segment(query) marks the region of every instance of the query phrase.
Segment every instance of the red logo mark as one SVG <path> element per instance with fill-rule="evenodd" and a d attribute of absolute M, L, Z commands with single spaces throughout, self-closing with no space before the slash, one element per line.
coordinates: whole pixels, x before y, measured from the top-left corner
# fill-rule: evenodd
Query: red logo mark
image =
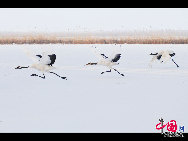
<path fill-rule="evenodd" d="M 160 127 L 157 127 L 162 124 L 160 123 L 159 122 L 156 126 L 157 131 L 158 130 L 162 129 L 166 126 L 167 126 L 167 130 L 172 132 L 176 132 L 177 128 L 177 125 L 175 120 L 171 120 L 171 121 L 164 125 Z"/>

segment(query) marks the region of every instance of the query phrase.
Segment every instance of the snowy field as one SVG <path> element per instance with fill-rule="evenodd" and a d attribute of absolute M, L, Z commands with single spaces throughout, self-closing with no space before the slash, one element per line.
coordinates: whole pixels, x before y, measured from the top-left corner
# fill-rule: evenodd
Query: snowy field
<path fill-rule="evenodd" d="M 92 62 L 96 62 L 98 58 L 96 57 L 91 48 L 92 45 L 60 45 L 0 45 L 0 132 L 127 132 L 129 133 L 134 132 L 141 133 L 150 132 L 161 133 L 154 127 L 159 123 L 158 119 L 162 117 L 166 123 L 172 120 L 176 120 L 178 125 L 178 130 L 180 125 L 184 127 L 186 133 L 188 129 L 188 45 L 132 45 L 124 44 L 120 49 L 119 45 L 96 45 L 101 52 L 109 55 L 115 51 L 121 52 L 122 56 L 120 60 L 120 65 L 114 67 L 126 76 L 124 77 L 115 72 L 100 74 L 102 71 L 106 71 L 109 69 L 102 66 L 83 66 L 87 63 Z M 34 73 L 41 75 L 43 74 L 33 69 L 14 70 L 18 65 L 25 66 L 31 65 L 32 61 L 25 52 L 25 49 L 37 54 L 44 52 L 54 53 L 58 56 L 54 65 L 57 69 L 53 71 L 62 76 L 66 76 L 68 80 L 63 80 L 52 74 L 45 74 L 47 79 L 29 76 Z M 152 69 L 148 65 L 152 57 L 148 54 L 163 49 L 173 49 L 176 53 L 174 59 L 180 67 L 178 69 L 172 61 L 165 64 L 154 63 Z"/>

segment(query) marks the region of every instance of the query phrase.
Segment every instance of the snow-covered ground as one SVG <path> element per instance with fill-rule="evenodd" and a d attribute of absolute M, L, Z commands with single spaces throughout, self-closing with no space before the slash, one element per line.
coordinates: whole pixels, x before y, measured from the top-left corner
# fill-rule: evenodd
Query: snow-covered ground
<path fill-rule="evenodd" d="M 120 50 L 118 45 L 96 45 L 102 52 L 108 55 L 117 50 L 122 52 L 122 57 L 119 66 L 115 66 L 120 72 L 125 74 L 124 78 L 116 72 L 106 73 L 101 75 L 100 73 L 109 69 L 102 66 L 83 66 L 89 62 L 96 62 L 97 58 L 92 51 L 91 45 L 0 45 L 0 132 L 129 132 L 153 132 L 160 133 L 154 127 L 159 123 L 158 119 L 162 117 L 166 123 L 172 120 L 176 120 L 178 125 L 178 131 L 180 126 L 184 126 L 186 133 L 188 128 L 188 45 L 132 45 L 124 44 Z M 34 53 L 39 54 L 44 51 L 57 54 L 57 59 L 54 65 L 57 69 L 53 71 L 62 76 L 67 76 L 68 80 L 63 80 L 52 74 L 46 74 L 46 80 L 36 77 L 29 76 L 34 73 L 42 74 L 36 70 L 31 69 L 15 70 L 18 65 L 25 66 L 29 65 L 33 62 L 24 52 L 24 48 Z M 152 57 L 149 53 L 161 50 L 162 49 L 173 49 L 176 53 L 174 59 L 180 67 L 178 69 L 172 61 L 165 64 L 155 63 L 151 69 L 148 64 Z"/>

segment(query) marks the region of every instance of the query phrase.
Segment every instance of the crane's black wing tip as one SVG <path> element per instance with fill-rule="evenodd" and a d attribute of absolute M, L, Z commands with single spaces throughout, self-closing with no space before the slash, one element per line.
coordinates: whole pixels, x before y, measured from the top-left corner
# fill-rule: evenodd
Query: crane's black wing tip
<path fill-rule="evenodd" d="M 50 57 L 51 63 L 49 64 L 47 64 L 51 66 L 55 63 L 56 57 L 56 55 L 54 54 L 50 55 L 47 55 Z"/>
<path fill-rule="evenodd" d="M 42 58 L 42 55 L 36 55 L 37 57 Z"/>
<path fill-rule="evenodd" d="M 101 54 L 102 57 L 106 59 L 108 58 L 105 54 Z"/>
<path fill-rule="evenodd" d="M 121 58 L 121 54 L 116 54 L 114 58 L 113 60 L 112 58 L 112 62 L 116 62 Z"/>
<path fill-rule="evenodd" d="M 171 57 L 175 56 L 175 53 L 173 53 L 168 55 L 172 56 Z"/>

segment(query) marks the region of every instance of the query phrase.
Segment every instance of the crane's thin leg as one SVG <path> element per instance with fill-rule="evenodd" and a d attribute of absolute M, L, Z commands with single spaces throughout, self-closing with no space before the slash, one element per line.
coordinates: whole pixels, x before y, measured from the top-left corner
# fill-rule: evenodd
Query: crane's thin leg
<path fill-rule="evenodd" d="M 106 71 L 101 73 L 102 74 L 106 72 L 111 72 L 111 68 L 110 71 Z"/>
<path fill-rule="evenodd" d="M 45 79 L 45 75 L 43 73 L 43 76 L 40 76 L 36 74 L 32 74 L 31 76 L 37 76 L 41 78 Z"/>
<path fill-rule="evenodd" d="M 29 66 L 27 67 L 23 67 L 19 66 L 14 69 L 18 69 L 29 68 Z"/>
<path fill-rule="evenodd" d="M 66 77 L 62 77 L 59 75 L 53 72 L 49 72 L 52 73 L 59 77 L 63 79 L 66 79 L 67 81 Z"/>
<path fill-rule="evenodd" d="M 177 65 L 175 66 L 179 67 L 173 59 L 171 60 Z"/>
<path fill-rule="evenodd" d="M 123 76 L 125 75 L 120 73 L 120 72 L 113 68 L 113 69 L 121 75 Z"/>

